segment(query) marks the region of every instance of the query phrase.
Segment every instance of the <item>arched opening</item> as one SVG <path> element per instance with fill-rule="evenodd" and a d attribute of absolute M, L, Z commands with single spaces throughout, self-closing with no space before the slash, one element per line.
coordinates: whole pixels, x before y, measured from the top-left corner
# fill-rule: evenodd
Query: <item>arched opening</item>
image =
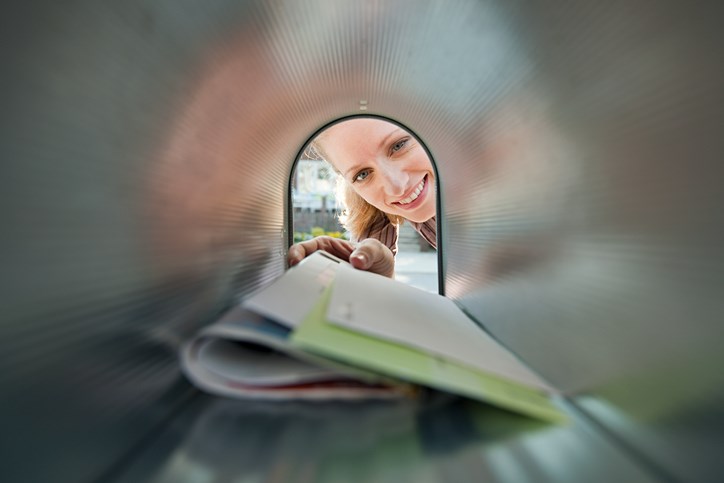
<path fill-rule="evenodd" d="M 311 136 L 300 151 L 293 166 L 289 188 L 289 245 L 323 235 L 358 241 L 367 238 L 378 239 L 395 253 L 395 275 L 398 280 L 431 292 L 443 293 L 440 257 L 439 180 L 433 159 L 424 143 L 406 126 L 387 118 L 371 115 L 358 115 L 338 119 L 322 127 Z"/>

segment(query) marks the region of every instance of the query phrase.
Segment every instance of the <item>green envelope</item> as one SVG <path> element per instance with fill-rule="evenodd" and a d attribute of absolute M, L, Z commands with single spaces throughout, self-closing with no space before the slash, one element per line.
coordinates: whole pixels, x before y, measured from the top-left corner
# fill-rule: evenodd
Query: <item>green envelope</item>
<path fill-rule="evenodd" d="M 410 382 L 483 401 L 511 411 L 549 422 L 562 423 L 567 421 L 567 416 L 553 402 L 550 396 L 542 391 L 464 365 L 454 361 L 449 361 L 416 348 L 378 338 L 335 325 L 328 321 L 326 315 L 334 284 L 333 282 L 325 291 L 304 320 L 292 333 L 291 342 L 304 350 Z"/>

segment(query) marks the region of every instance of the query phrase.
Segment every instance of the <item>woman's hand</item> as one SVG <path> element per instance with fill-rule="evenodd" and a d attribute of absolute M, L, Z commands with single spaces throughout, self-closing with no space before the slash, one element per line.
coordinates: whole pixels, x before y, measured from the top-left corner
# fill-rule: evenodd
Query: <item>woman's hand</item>
<path fill-rule="evenodd" d="M 325 236 L 320 236 L 310 240 L 298 243 L 290 247 L 287 257 L 289 266 L 294 266 L 317 250 L 323 250 L 348 262 L 355 268 L 368 271 L 392 278 L 394 274 L 394 256 L 389 248 L 376 239 L 368 238 L 356 244 L 346 240 Z"/>

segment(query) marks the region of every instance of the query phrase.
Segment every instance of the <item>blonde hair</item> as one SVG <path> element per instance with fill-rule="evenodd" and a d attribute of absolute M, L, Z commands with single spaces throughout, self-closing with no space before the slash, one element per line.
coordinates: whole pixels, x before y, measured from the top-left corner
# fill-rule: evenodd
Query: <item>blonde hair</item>
<path fill-rule="evenodd" d="M 340 209 L 338 215 L 340 223 L 351 235 L 353 240 L 357 240 L 366 235 L 378 219 L 385 217 L 394 225 L 398 226 L 404 222 L 403 217 L 386 213 L 373 206 L 357 193 L 351 185 L 328 158 L 319 142 L 320 136 L 313 140 L 307 149 L 308 156 L 312 156 L 327 161 L 334 169 L 337 174 L 336 191 L 336 196 Z"/>

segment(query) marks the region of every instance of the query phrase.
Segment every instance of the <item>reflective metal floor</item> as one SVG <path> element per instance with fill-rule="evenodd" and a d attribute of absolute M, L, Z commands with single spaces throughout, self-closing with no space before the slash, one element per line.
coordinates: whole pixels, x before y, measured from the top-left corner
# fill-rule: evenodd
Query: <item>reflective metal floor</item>
<path fill-rule="evenodd" d="M 317 404 L 244 402 L 198 395 L 174 419 L 167 427 L 146 444 L 143 450 L 132 455 L 110 480 L 116 483 L 159 482 L 456 482 L 641 482 L 666 480 L 658 471 L 624 451 L 568 406 L 573 419 L 570 425 L 558 426 L 542 423 L 476 402 L 436 393 L 422 402 Z"/>

